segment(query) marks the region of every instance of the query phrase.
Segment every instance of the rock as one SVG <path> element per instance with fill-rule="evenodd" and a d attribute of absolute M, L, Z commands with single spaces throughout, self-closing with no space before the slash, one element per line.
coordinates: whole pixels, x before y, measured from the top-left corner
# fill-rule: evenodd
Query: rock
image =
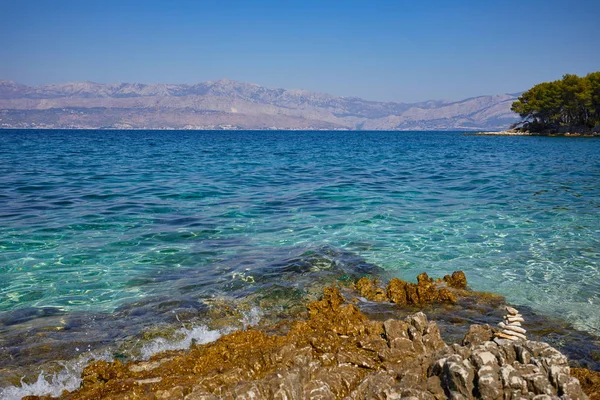
<path fill-rule="evenodd" d="M 225 400 L 253 400 L 267 397 L 267 396 L 271 395 L 268 390 L 267 385 L 262 382 L 242 382 L 237 385 L 224 393 L 221 397 Z"/>
<path fill-rule="evenodd" d="M 505 330 L 507 330 L 518 333 L 523 334 L 527 333 L 526 332 L 526 330 L 518 326 L 509 325 L 505 325 Z"/>
<path fill-rule="evenodd" d="M 518 337 L 508 334 L 503 331 L 501 332 L 496 332 L 494 335 L 499 338 L 506 339 L 514 341 L 519 339 Z"/>
<path fill-rule="evenodd" d="M 478 370 L 475 390 L 479 395 L 479 397 L 486 399 L 500 399 L 503 393 L 502 383 L 499 377 L 497 366 L 485 365 Z"/>
<path fill-rule="evenodd" d="M 522 339 L 525 340 L 527 339 L 526 336 L 520 333 L 510 330 L 507 328 L 505 328 L 502 332 L 504 335 Z"/>
<path fill-rule="evenodd" d="M 467 346 L 478 345 L 487 341 L 491 340 L 493 335 L 493 331 L 489 325 L 477 325 L 475 324 L 470 326 L 468 331 L 464 337 L 461 342 L 463 346 Z"/>
<path fill-rule="evenodd" d="M 435 322 L 431 321 L 428 324 L 428 325 L 422 338 L 423 345 L 428 352 L 433 352 L 441 349 L 447 346 L 441 336 L 439 328 Z"/>
<path fill-rule="evenodd" d="M 176 386 L 169 389 L 161 390 L 156 391 L 155 396 L 156 399 L 165 400 L 171 400 L 184 399 L 184 388 L 180 386 Z"/>
<path fill-rule="evenodd" d="M 473 382 L 474 376 L 474 371 L 469 362 L 465 363 L 463 359 L 458 355 L 454 355 L 447 358 L 443 366 L 441 381 L 443 385 L 451 395 L 455 392 L 467 398 L 471 398 L 474 386 Z"/>
<path fill-rule="evenodd" d="M 444 276 L 443 280 L 447 283 L 450 287 L 458 289 L 466 289 L 467 287 L 467 282 L 466 277 L 463 271 L 454 271 L 451 276 L 448 275 Z"/>
<path fill-rule="evenodd" d="M 155 378 L 150 378 L 138 380 L 134 381 L 136 382 L 136 384 L 142 385 L 156 383 L 162 381 L 162 377 L 153 377 Z"/>
<path fill-rule="evenodd" d="M 439 377 L 434 375 L 435 376 L 430 376 L 427 380 L 426 385 L 427 391 L 433 395 L 435 399 L 440 400 L 446 399 L 446 395 L 443 388 L 442 387 L 441 382 Z"/>
<path fill-rule="evenodd" d="M 516 355 L 516 359 L 522 364 L 529 364 L 531 360 L 531 354 L 528 350 L 528 349 L 521 345 L 516 344 L 514 347 Z"/>
<path fill-rule="evenodd" d="M 307 305 L 308 316 L 293 321 L 282 330 L 273 327 L 266 330 L 250 329 L 230 333 L 211 343 L 195 346 L 188 350 L 168 352 L 168 357 L 129 363 L 97 361 L 89 365 L 82 374 L 83 384 L 79 390 L 62 395 L 69 400 L 154 398 L 195 400 L 234 399 L 398 399 L 402 398 L 421 399 L 531 399 L 537 396 L 556 398 L 585 399 L 578 380 L 571 376 L 567 358 L 548 344 L 524 340 L 512 341 L 492 336 L 490 326 L 471 326 L 461 345 L 457 343 L 448 345 L 442 340 L 438 326 L 423 313 L 412 314 L 403 320 L 389 319 L 384 322 L 371 321 L 352 304 L 347 304 L 337 288 L 324 289 L 323 299 Z M 406 298 L 426 298 L 438 283 L 421 274 L 418 285 L 413 285 Z M 581 376 L 588 388 L 600 385 L 600 378 L 590 372 Z"/>
<path fill-rule="evenodd" d="M 405 320 L 417 329 L 417 330 L 420 334 L 424 334 L 428 326 L 428 320 L 426 315 L 422 312 L 418 312 L 418 313 L 408 316 Z"/>
<path fill-rule="evenodd" d="M 316 380 L 307 383 L 304 387 L 303 398 L 307 399 L 324 400 L 335 400 L 336 397 L 327 384 L 320 380 Z"/>
<path fill-rule="evenodd" d="M 302 383 L 301 374 L 292 372 L 291 373 L 287 373 L 282 376 L 274 376 L 268 383 L 270 396 L 265 396 L 256 384 L 250 385 L 247 393 L 256 396 L 247 398 L 258 399 L 267 397 L 275 399 L 298 399 L 302 396 L 299 395 L 304 392 Z"/>
<path fill-rule="evenodd" d="M 600 400 L 600 371 L 591 371 L 587 369 L 583 368 L 571 368 L 570 372 L 572 376 L 571 378 L 575 378 L 579 381 L 584 392 L 589 395 L 590 400 Z M 575 382 L 570 379 L 565 388 L 568 389 L 570 388 L 570 382 Z M 576 389 L 577 385 L 572 386 Z"/>
<path fill-rule="evenodd" d="M 488 351 L 481 351 L 479 352 L 473 352 L 471 358 L 473 361 L 474 366 L 478 369 L 480 369 L 485 366 L 497 366 L 497 359 L 495 355 Z"/>
<path fill-rule="evenodd" d="M 204 389 L 200 387 L 199 386 L 198 390 L 194 390 L 190 393 L 184 397 L 184 400 L 218 400 L 218 397 L 214 396 L 212 393 L 204 391 Z"/>
<path fill-rule="evenodd" d="M 145 361 L 129 366 L 129 370 L 133 372 L 149 371 L 158 367 L 163 363 L 170 360 L 172 358 L 168 358 L 157 361 Z"/>
<path fill-rule="evenodd" d="M 363 277 L 356 282 L 355 286 L 362 296 L 368 299 L 368 300 L 381 302 L 389 300 L 384 290 L 378 286 L 378 281 L 374 279 L 370 279 Z"/>
<path fill-rule="evenodd" d="M 391 302 L 399 304 L 404 305 L 408 304 L 406 291 L 405 288 L 407 283 L 397 278 L 394 278 L 390 280 L 386 289 L 387 296 Z"/>
<path fill-rule="evenodd" d="M 526 384 L 524 380 L 517 372 L 514 367 L 510 365 L 505 366 L 500 368 L 500 376 L 504 387 L 515 390 L 522 390 L 526 388 Z"/>
<path fill-rule="evenodd" d="M 386 291 L 387 298 L 392 302 L 402 305 L 413 304 L 425 304 L 437 302 L 456 302 L 456 298 L 447 288 L 438 288 L 434 280 L 428 277 L 427 273 L 422 273 L 417 278 L 419 283 L 415 284 L 406 282 L 394 277 L 388 284 Z"/>
<path fill-rule="evenodd" d="M 519 314 L 518 310 L 512 307 L 508 306 L 506 306 L 506 311 L 511 315 L 515 315 Z"/>
<path fill-rule="evenodd" d="M 364 399 L 376 399 L 385 400 L 387 397 L 385 392 L 390 390 L 396 383 L 395 379 L 389 374 L 385 372 L 378 372 L 367 376 L 367 377 L 362 380 L 355 390 L 353 390 L 347 398 L 355 400 Z"/>
<path fill-rule="evenodd" d="M 394 319 L 388 319 L 383 324 L 385 335 L 391 348 L 392 346 L 392 342 L 396 339 L 408 339 L 408 329 L 409 325 L 406 322 Z"/>
<path fill-rule="evenodd" d="M 554 391 L 547 377 L 542 373 L 536 373 L 523 375 L 523 377 L 527 383 L 529 392 L 533 392 L 535 394 L 541 394 L 552 395 Z"/>
<path fill-rule="evenodd" d="M 437 398 L 427 391 L 413 388 L 405 388 L 398 386 L 393 388 L 384 390 L 385 400 L 401 400 L 399 399 L 408 400 L 434 400 Z"/>
<path fill-rule="evenodd" d="M 566 386 L 569 382 L 570 376 L 570 370 L 568 366 L 564 366 L 552 365 L 548 372 L 550 382 L 556 390 L 559 395 L 561 395 L 564 393 Z"/>
<path fill-rule="evenodd" d="M 526 330 L 520 327 L 522 322 L 524 322 L 524 320 L 517 310 L 511 307 L 506 306 L 508 314 L 504 316 L 504 320 L 497 325 L 503 330 L 501 332 L 497 332 L 493 335 L 499 338 L 511 340 L 515 341 L 521 339 L 525 340 L 528 338 L 525 336 Z"/>

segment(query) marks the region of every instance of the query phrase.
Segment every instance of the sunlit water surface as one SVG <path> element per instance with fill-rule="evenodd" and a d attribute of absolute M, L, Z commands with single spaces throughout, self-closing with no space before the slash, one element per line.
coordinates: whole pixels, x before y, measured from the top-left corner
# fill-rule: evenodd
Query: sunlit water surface
<path fill-rule="evenodd" d="M 281 277 L 274 266 L 319 249 L 353 255 L 383 268 L 386 275 L 411 280 L 423 270 L 436 277 L 460 269 L 466 272 L 471 288 L 503 294 L 512 304 L 528 306 L 538 312 L 566 319 L 578 328 L 597 335 L 600 331 L 600 140 L 584 138 L 515 137 L 474 137 L 455 132 L 348 132 L 30 131 L 0 130 L 0 324 L 5 350 L 16 343 L 13 335 L 67 316 L 79 316 L 81 328 L 90 329 L 98 316 L 117 315 L 119 332 L 137 324 L 134 304 L 153 304 L 153 311 L 168 313 L 182 307 L 200 307 L 202 299 L 231 292 L 248 293 L 260 282 L 274 282 Z M 54 342 L 70 340 L 67 330 L 52 335 Z"/>

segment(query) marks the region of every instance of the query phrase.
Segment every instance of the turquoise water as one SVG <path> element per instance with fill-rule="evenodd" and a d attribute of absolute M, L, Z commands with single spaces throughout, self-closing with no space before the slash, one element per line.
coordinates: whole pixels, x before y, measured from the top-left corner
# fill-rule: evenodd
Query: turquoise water
<path fill-rule="evenodd" d="M 166 313 L 182 308 L 200 308 L 202 299 L 228 293 L 243 296 L 265 282 L 275 282 L 282 276 L 276 266 L 312 252 L 339 252 L 341 258 L 329 257 L 332 264 L 355 256 L 385 269 L 384 274 L 411 280 L 423 270 L 436 277 L 462 268 L 474 289 L 501 293 L 513 304 L 528 306 L 543 314 L 559 316 L 588 332 L 600 334 L 600 140 L 583 138 L 515 137 L 467 137 L 458 132 L 337 132 L 47 131 L 1 130 L 0 135 L 0 331 L 5 335 L 42 324 L 53 316 L 77 316 L 81 319 L 111 315 L 116 319 L 135 318 L 132 304 L 150 304 Z M 68 340 L 67 333 L 52 340 Z M 129 324 L 121 320 L 121 331 Z"/>

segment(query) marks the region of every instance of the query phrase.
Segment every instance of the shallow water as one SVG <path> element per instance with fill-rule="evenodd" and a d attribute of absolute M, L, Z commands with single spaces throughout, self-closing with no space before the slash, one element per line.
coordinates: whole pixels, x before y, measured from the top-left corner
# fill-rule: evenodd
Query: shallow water
<path fill-rule="evenodd" d="M 588 138 L 511 137 L 474 137 L 455 132 L 303 132 L 45 131 L 0 130 L 0 353 L 9 354 L 15 364 L 29 363 L 27 349 L 38 359 L 59 357 L 54 351 L 40 352 L 40 348 L 82 343 L 91 348 L 141 332 L 149 325 L 202 316 L 206 300 L 220 296 L 240 298 L 286 279 L 282 290 L 304 290 L 299 276 L 318 278 L 333 267 L 338 280 L 348 273 L 371 273 L 410 280 L 424 270 L 437 277 L 458 269 L 464 270 L 473 289 L 503 294 L 511 304 L 527 306 L 536 313 L 560 318 L 594 335 L 600 335 L 600 139 Z M 306 264 L 299 260 L 314 251 L 322 260 Z M 81 336 L 87 334 L 95 338 L 86 342 Z"/>

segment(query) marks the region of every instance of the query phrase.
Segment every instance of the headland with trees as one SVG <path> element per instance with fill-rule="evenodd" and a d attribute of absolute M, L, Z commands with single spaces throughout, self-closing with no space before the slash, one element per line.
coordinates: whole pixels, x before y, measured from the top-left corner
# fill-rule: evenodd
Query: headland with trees
<path fill-rule="evenodd" d="M 512 126 L 510 130 L 501 132 L 483 132 L 483 134 L 530 135 L 569 135 L 600 136 L 600 70 L 582 77 L 572 74 L 565 74 L 560 80 L 540 83 L 523 93 L 512 105 L 511 110 L 520 115 L 522 120 Z"/>

